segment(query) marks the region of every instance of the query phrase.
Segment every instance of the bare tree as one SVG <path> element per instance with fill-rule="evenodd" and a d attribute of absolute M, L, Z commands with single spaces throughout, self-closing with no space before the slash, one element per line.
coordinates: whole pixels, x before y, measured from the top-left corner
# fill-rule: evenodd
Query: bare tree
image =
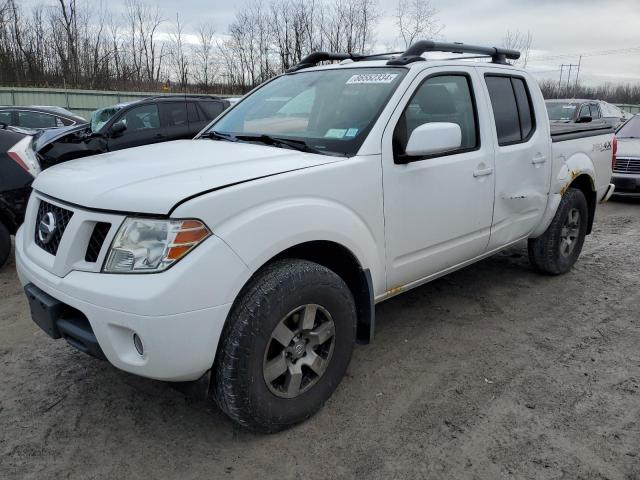
<path fill-rule="evenodd" d="M 430 39 L 437 38 L 442 31 L 444 27 L 437 18 L 438 12 L 432 5 L 430 0 L 398 0 L 395 17 L 395 22 L 399 32 L 399 37 L 406 48 L 416 41 L 422 39 Z"/>
<path fill-rule="evenodd" d="M 529 60 L 532 41 L 532 36 L 530 30 L 525 33 L 516 30 L 512 31 L 508 29 L 506 34 L 502 40 L 502 47 L 520 51 L 521 55 L 519 60 L 512 63 L 526 70 Z"/>
<path fill-rule="evenodd" d="M 195 65 L 195 79 L 207 92 L 216 77 L 215 39 L 215 30 L 211 24 L 202 24 L 197 28 L 198 39 L 198 43 L 193 52 Z"/>
<path fill-rule="evenodd" d="M 173 31 L 169 36 L 171 44 L 170 48 L 173 70 L 177 75 L 179 84 L 183 90 L 187 87 L 189 80 L 189 59 L 184 40 L 184 26 L 180 21 L 179 14 L 176 14 L 176 22 Z"/>

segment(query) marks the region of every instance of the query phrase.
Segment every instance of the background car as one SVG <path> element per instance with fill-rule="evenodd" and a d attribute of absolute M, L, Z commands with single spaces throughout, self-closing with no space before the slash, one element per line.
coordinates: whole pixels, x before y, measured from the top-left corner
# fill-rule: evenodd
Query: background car
<path fill-rule="evenodd" d="M 614 194 L 619 197 L 631 197 L 640 198 L 640 114 L 637 114 L 621 127 L 616 134 L 618 141 L 617 161 L 613 169 L 612 182 L 616 186 Z"/>
<path fill-rule="evenodd" d="M 609 126 L 614 127 L 620 125 L 620 120 L 618 118 L 616 125 L 612 125 L 611 119 L 603 118 L 599 100 L 560 99 L 554 100 L 545 100 L 550 123 L 581 123 L 596 122 L 600 123 L 604 126 Z"/>
<path fill-rule="evenodd" d="M 608 122 L 615 128 L 620 126 L 633 117 L 633 114 L 624 111 L 618 107 L 614 105 L 604 101 L 600 101 L 599 104 L 601 111 L 603 119 Z"/>
<path fill-rule="evenodd" d="M 15 234 L 18 227 L 22 224 L 28 199 L 31 192 L 31 184 L 36 175 L 40 172 L 40 168 L 32 148 L 33 137 L 19 132 L 0 128 L 0 268 L 7 261 L 11 248 L 11 241 L 10 236 Z"/>
<path fill-rule="evenodd" d="M 226 99 L 211 96 L 181 95 L 153 97 L 134 102 L 119 104 L 97 110 L 92 115 L 90 124 L 85 127 L 69 128 L 63 131 L 53 133 L 38 138 L 36 149 L 43 168 L 68 160 L 105 152 L 166 141 L 192 138 L 198 133 L 212 120 L 230 106 L 230 102 Z"/>
<path fill-rule="evenodd" d="M 42 106 L 6 106 L 0 108 L 0 123 L 10 126 L 32 129 L 50 129 L 83 124 L 87 123 L 86 119 L 60 107 L 50 106 L 46 107 Z"/>

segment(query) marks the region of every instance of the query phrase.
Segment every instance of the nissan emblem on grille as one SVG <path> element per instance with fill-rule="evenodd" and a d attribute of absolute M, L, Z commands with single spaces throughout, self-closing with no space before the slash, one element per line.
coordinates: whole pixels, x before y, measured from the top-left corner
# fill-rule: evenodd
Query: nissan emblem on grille
<path fill-rule="evenodd" d="M 38 236 L 41 242 L 46 245 L 51 241 L 56 231 L 57 227 L 57 220 L 55 215 L 51 212 L 47 212 L 43 217 L 39 224 L 38 229 Z"/>

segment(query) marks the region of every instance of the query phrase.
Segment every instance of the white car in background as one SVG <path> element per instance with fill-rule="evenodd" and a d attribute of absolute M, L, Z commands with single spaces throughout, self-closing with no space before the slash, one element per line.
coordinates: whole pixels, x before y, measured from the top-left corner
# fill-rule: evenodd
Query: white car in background
<path fill-rule="evenodd" d="M 616 135 L 619 141 L 618 146 L 618 157 L 613 169 L 612 183 L 616 185 L 615 196 L 640 198 L 640 114 L 637 114 L 626 123 L 618 130 Z"/>

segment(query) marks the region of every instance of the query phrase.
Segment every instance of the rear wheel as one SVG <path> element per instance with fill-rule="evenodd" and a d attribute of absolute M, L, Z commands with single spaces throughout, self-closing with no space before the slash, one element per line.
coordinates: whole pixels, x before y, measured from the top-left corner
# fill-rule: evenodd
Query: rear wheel
<path fill-rule="evenodd" d="M 302 260 L 279 260 L 264 268 L 247 286 L 234 306 L 222 336 L 214 370 L 214 396 L 221 409 L 234 420 L 252 430 L 270 433 L 284 429 L 309 417 L 321 408 L 343 378 L 351 357 L 356 335 L 356 307 L 350 291 L 342 279 L 332 271 L 318 264 Z"/>
<path fill-rule="evenodd" d="M 547 230 L 538 238 L 530 239 L 528 243 L 529 257 L 532 264 L 539 271 L 555 275 L 568 272 L 576 262 L 582 249 L 586 234 L 588 221 L 588 208 L 586 198 L 581 190 L 570 188 L 563 196 L 553 220 Z"/>
<path fill-rule="evenodd" d="M 10 234 L 8 230 L 5 225 L 0 222 L 0 267 L 2 267 L 6 262 L 8 258 L 11 251 L 11 241 Z"/>

